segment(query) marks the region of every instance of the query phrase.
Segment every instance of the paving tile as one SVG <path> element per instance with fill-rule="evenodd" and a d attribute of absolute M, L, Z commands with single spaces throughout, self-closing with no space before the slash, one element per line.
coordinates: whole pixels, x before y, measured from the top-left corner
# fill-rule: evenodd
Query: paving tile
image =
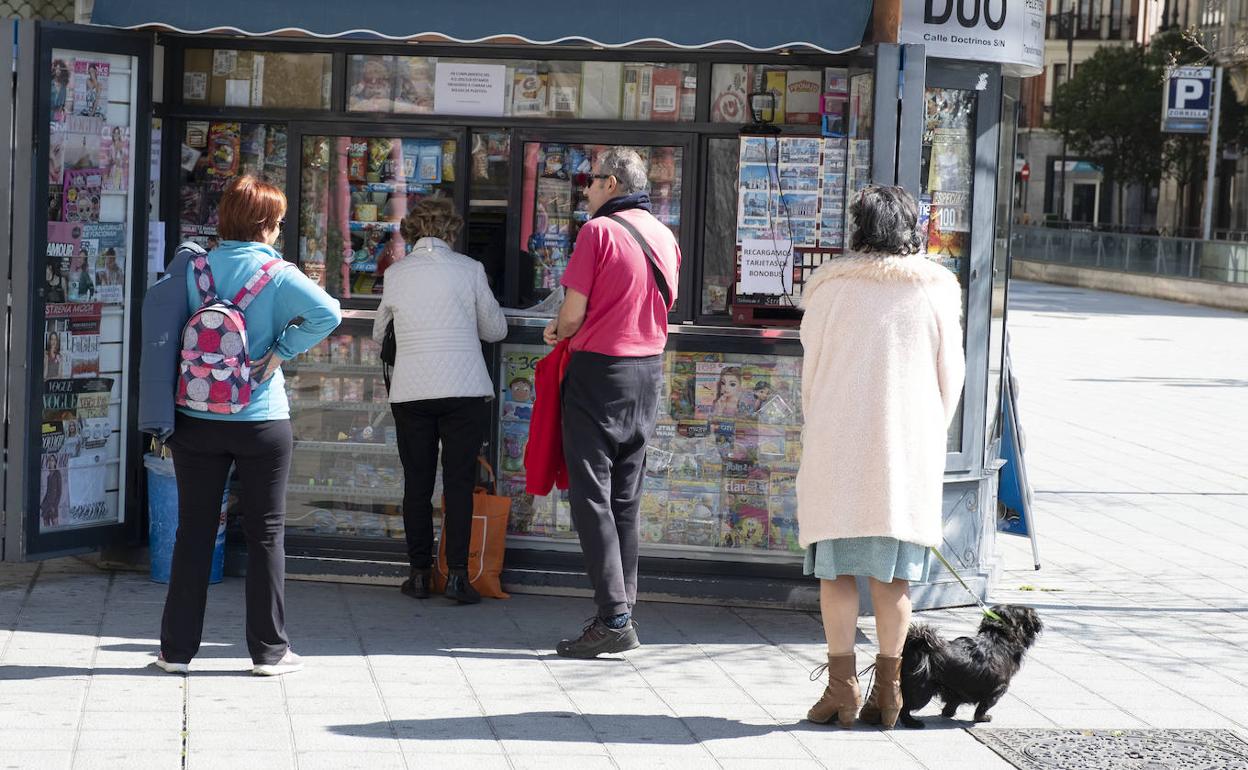
<path fill-rule="evenodd" d="M 407 765 L 401 751 L 396 750 L 392 752 L 360 751 L 350 751 L 300 752 L 297 758 L 299 770 L 406 770 Z"/>
<path fill-rule="evenodd" d="M 175 770 L 181 767 L 182 759 L 181 749 L 160 751 L 106 750 L 76 751 L 72 765 L 73 770 L 115 770 L 120 767 L 129 770 Z"/>
<path fill-rule="evenodd" d="M 226 748 L 212 748 L 208 749 L 192 749 L 187 754 L 187 770 L 235 770 L 246 767 L 266 768 L 264 770 L 296 770 L 296 760 L 293 751 L 280 751 Z"/>
<path fill-rule="evenodd" d="M 73 754 L 70 750 L 56 751 L 34 751 L 10 749 L 0 746 L 0 770 L 67 770 L 71 767 Z"/>

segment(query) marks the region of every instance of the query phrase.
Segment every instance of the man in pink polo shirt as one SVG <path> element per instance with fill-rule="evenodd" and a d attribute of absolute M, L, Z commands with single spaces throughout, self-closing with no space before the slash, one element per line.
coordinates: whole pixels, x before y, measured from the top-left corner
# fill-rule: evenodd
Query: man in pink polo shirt
<path fill-rule="evenodd" d="M 591 218 L 580 230 L 562 282 L 566 295 L 557 318 L 546 327 L 544 337 L 548 345 L 569 337 L 572 354 L 562 385 L 562 427 L 564 452 L 568 468 L 571 513 L 580 540 L 598 611 L 577 639 L 561 641 L 555 649 L 560 656 L 586 658 L 633 649 L 640 645 L 630 616 L 636 599 L 640 503 L 646 446 L 655 425 L 662 381 L 662 354 L 667 340 L 667 317 L 674 301 L 681 252 L 671 231 L 649 213 L 647 169 L 636 151 L 616 146 L 600 153 L 586 188 Z"/>

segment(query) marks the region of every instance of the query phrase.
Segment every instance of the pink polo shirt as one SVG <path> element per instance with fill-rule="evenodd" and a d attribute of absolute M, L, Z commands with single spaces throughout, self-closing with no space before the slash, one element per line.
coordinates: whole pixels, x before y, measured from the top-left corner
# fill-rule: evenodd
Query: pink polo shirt
<path fill-rule="evenodd" d="M 638 357 L 660 354 L 666 346 L 668 310 L 658 290 L 646 255 L 624 227 L 604 216 L 589 220 L 578 232 L 574 249 L 561 282 L 564 287 L 588 296 L 586 316 L 581 327 L 571 339 L 570 349 L 622 357 Z M 644 210 L 630 209 L 619 213 L 645 237 L 655 254 L 675 302 L 681 254 L 675 237 L 665 225 Z"/>

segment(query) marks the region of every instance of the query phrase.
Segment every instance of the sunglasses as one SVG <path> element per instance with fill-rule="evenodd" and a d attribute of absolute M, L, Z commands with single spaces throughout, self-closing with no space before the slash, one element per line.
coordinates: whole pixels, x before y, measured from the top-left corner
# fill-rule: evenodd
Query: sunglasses
<path fill-rule="evenodd" d="M 584 188 L 592 186 L 594 180 L 600 179 L 605 180 L 613 177 L 613 175 L 607 174 L 598 174 L 578 173 L 573 176 L 573 181 L 576 186 Z"/>

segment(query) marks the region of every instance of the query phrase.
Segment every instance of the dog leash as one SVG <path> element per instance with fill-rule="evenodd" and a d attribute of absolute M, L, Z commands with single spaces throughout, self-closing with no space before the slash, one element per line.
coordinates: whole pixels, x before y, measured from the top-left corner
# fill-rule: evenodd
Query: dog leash
<path fill-rule="evenodd" d="M 997 621 L 1001 621 L 1000 616 L 995 613 L 969 586 L 960 575 L 956 569 L 952 566 L 936 547 L 930 547 L 932 552 L 949 573 L 953 575 L 971 598 L 981 610 L 985 616 Z"/>

